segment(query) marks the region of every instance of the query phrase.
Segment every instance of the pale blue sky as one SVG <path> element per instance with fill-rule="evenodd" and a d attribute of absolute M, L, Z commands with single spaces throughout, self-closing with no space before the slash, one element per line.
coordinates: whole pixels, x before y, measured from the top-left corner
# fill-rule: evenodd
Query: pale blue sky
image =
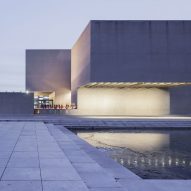
<path fill-rule="evenodd" d="M 190 0 L 0 0 L 0 91 L 24 91 L 25 87 L 25 49 L 58 49 L 71 48 L 87 24 L 91 19 L 102 20 L 116 20 L 120 19 L 127 20 L 137 19 L 139 20 L 150 19 L 154 20 L 177 19 L 191 19 L 191 5 Z"/>

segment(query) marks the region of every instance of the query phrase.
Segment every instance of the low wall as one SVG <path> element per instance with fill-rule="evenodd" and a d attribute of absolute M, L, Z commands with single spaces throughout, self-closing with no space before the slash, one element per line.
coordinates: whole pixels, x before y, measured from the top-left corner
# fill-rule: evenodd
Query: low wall
<path fill-rule="evenodd" d="M 15 92 L 0 92 L 0 115 L 3 114 L 33 114 L 34 108 L 34 97 L 33 93 L 25 94 L 27 93 Z"/>
<path fill-rule="evenodd" d="M 112 88 L 78 88 L 78 114 L 81 115 L 124 115 L 147 116 L 159 116 L 166 115 L 170 114 L 170 97 L 168 89 L 150 88 L 126 88 L 122 89 Z"/>

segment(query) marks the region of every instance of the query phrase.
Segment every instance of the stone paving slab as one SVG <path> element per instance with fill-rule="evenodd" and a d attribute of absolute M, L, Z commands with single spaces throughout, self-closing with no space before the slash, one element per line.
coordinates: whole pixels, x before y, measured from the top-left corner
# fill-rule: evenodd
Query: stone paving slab
<path fill-rule="evenodd" d="M 42 191 L 42 186 L 41 181 L 0 181 L 0 190 L 3 191 Z"/>
<path fill-rule="evenodd" d="M 12 152 L 6 151 L 1 151 L 0 154 L 0 158 L 3 158 L 8 159 L 10 157 L 11 153 Z"/>
<path fill-rule="evenodd" d="M 0 173 L 1 177 L 0 184 L 0 190 L 5 191 L 42 191 L 44 186 L 46 186 L 44 190 L 58 190 L 62 189 L 62 185 L 65 190 L 70 190 L 70 184 L 66 182 L 61 182 L 53 189 L 52 189 L 51 185 L 55 186 L 52 181 L 52 180 L 77 181 L 81 181 L 81 185 L 83 182 L 81 178 L 55 140 L 50 134 L 47 128 L 44 123 L 38 122 L 3 122 L 3 126 L 0 122 L 0 138 L 3 137 L 0 140 Z M 81 186 L 83 190 L 88 189 L 85 184 Z M 50 180 L 50 183 L 45 180 Z M 80 189 L 80 183 L 79 186 Z"/>
<path fill-rule="evenodd" d="M 5 158 L 0 158 L 0 168 L 4 168 L 5 167 L 7 163 L 7 159 Z"/>
<path fill-rule="evenodd" d="M 23 152 L 13 152 L 11 158 L 12 159 L 16 158 L 21 159 L 28 159 L 32 158 L 33 160 L 33 158 L 38 159 L 38 152 L 32 151 L 33 152 L 25 151 Z"/>
<path fill-rule="evenodd" d="M 40 161 L 40 167 L 42 168 L 51 167 L 58 168 L 62 168 L 63 166 L 64 170 L 66 168 L 72 168 L 72 166 L 70 162 L 67 158 L 41 158 Z"/>
<path fill-rule="evenodd" d="M 43 191 L 66 191 L 64 190 L 69 191 L 87 191 L 89 190 L 86 186 L 83 181 L 43 181 Z"/>
<path fill-rule="evenodd" d="M 48 180 L 52 181 L 59 180 L 67 180 L 72 181 L 81 180 L 80 176 L 79 175 L 73 167 L 61 167 L 63 168 L 57 167 L 58 168 L 54 167 L 48 167 L 44 168 L 41 168 L 42 181 L 43 180 Z"/>
<path fill-rule="evenodd" d="M 2 180 L 41 180 L 40 173 L 40 169 L 38 168 L 32 168 L 26 167 L 28 168 L 24 167 L 26 168 L 6 168 L 3 174 Z"/>
<path fill-rule="evenodd" d="M 11 158 L 8 163 L 7 166 L 7 168 L 38 168 L 39 166 L 39 159 L 37 158 L 23 158 L 11 157 Z"/>
<path fill-rule="evenodd" d="M 89 191 L 125 191 L 125 189 L 123 188 L 90 188 Z"/>
<path fill-rule="evenodd" d="M 46 125 L 42 122 L 0 122 L 0 191 L 82 191 L 133 191 L 146 190 L 150 191 L 155 190 L 168 191 L 166 190 L 185 191 L 190 190 L 191 185 L 191 181 L 145 180 L 142 179 L 120 165 L 78 137 L 67 129 L 61 126 L 56 126 L 50 124 Z"/>
<path fill-rule="evenodd" d="M 89 188 L 121 188 L 122 186 L 117 182 L 116 181 L 114 178 L 105 172 L 79 172 L 79 173 L 81 177 L 85 183 Z"/>
<path fill-rule="evenodd" d="M 147 182 L 144 180 L 134 180 L 122 179 L 124 180 L 119 180 L 119 183 L 123 185 L 123 187 L 128 189 L 130 191 L 164 191 L 161 187 L 160 189 L 160 184 L 159 187 L 158 187 L 151 183 Z M 171 189 L 167 190 L 170 191 L 174 191 L 174 189 L 172 186 Z M 179 190 L 182 191 L 184 190 Z"/>
<path fill-rule="evenodd" d="M 40 160 L 43 159 L 65 159 L 66 161 L 67 158 L 63 152 L 61 151 L 41 151 L 43 152 L 39 152 L 39 156 Z"/>
<path fill-rule="evenodd" d="M 0 168 L 0 177 L 1 177 L 3 173 L 5 168 Z"/>

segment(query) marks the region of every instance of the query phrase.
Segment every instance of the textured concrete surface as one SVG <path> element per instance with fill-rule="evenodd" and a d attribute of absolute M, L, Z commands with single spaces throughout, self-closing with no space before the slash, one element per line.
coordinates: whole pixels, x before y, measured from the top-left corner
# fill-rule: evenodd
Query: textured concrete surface
<path fill-rule="evenodd" d="M 0 92 L 0 115 L 5 115 L 18 114 L 16 115 L 23 114 L 30 114 L 32 115 L 34 111 L 34 97 L 33 93 L 28 94 L 20 92 Z"/>
<path fill-rule="evenodd" d="M 71 80 L 72 98 L 72 102 L 75 102 L 76 104 L 77 98 L 77 88 L 79 88 L 83 83 L 83 85 L 89 82 L 90 80 L 90 73 L 91 67 L 90 69 L 91 59 L 91 27 L 92 26 L 88 25 L 83 32 L 77 41 L 74 45 L 71 52 Z"/>
<path fill-rule="evenodd" d="M 90 79 L 94 82 L 125 82 L 123 81 L 136 82 L 144 81 L 151 82 L 175 82 L 180 81 L 191 82 L 190 73 L 191 69 L 190 65 L 191 55 L 190 47 L 191 49 L 191 22 L 189 21 L 137 21 L 114 21 L 91 21 L 91 69 L 90 73 L 91 75 Z"/>
<path fill-rule="evenodd" d="M 53 191 L 62 191 L 60 190 L 69 191 L 130 191 L 155 190 L 167 191 L 172 190 L 178 191 L 182 190 L 186 191 L 190 189 L 191 184 L 190 180 L 186 181 L 150 180 L 143 180 L 108 157 L 90 145 L 62 126 L 57 126 L 50 124 L 46 125 L 42 122 L 0 122 L 0 157 L 1 161 L 0 174 L 0 190 L 5 191 Z"/>
<path fill-rule="evenodd" d="M 150 82 L 178 82 L 176 81 L 190 82 L 191 79 L 189 74 L 191 69 L 190 65 L 189 65 L 191 57 L 190 45 L 191 39 L 191 21 L 148 21 L 127 21 L 116 21 L 103 21 L 93 20 L 88 25 L 85 30 L 79 38 L 72 50 L 72 56 L 75 60 L 74 64 L 75 66 L 79 65 L 84 69 L 84 66 L 88 66 L 88 69 L 83 70 L 83 75 L 75 75 L 77 70 L 74 70 L 74 76 L 79 84 L 78 87 L 84 83 L 84 76 L 89 74 L 89 81 L 94 82 L 141 82 L 145 81 Z M 76 59 L 81 53 L 83 53 L 81 58 Z"/>

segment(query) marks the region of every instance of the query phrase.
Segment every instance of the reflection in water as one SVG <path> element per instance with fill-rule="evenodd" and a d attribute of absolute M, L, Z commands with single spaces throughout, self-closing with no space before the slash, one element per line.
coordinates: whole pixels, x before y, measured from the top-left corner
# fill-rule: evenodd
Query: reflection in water
<path fill-rule="evenodd" d="M 107 131 L 97 132 L 93 131 L 81 132 L 77 132 L 78 136 L 84 139 L 91 144 L 97 147 L 102 151 L 107 153 L 116 161 L 122 165 L 128 168 L 143 178 L 154 179 L 156 178 L 161 179 L 167 178 L 170 179 L 191 179 L 191 138 L 191 131 L 174 131 L 156 132 L 158 133 L 150 132 L 146 132 L 118 131 Z"/>
<path fill-rule="evenodd" d="M 123 133 L 115 132 L 117 133 L 105 132 L 100 133 L 98 132 L 90 132 L 86 133 L 82 132 L 78 132 L 77 134 L 80 138 L 84 139 L 90 143 L 97 147 L 104 147 L 108 148 L 113 147 L 124 147 L 137 151 L 152 151 L 158 149 L 164 148 L 169 146 L 169 136 L 168 134 L 156 133 Z"/>

